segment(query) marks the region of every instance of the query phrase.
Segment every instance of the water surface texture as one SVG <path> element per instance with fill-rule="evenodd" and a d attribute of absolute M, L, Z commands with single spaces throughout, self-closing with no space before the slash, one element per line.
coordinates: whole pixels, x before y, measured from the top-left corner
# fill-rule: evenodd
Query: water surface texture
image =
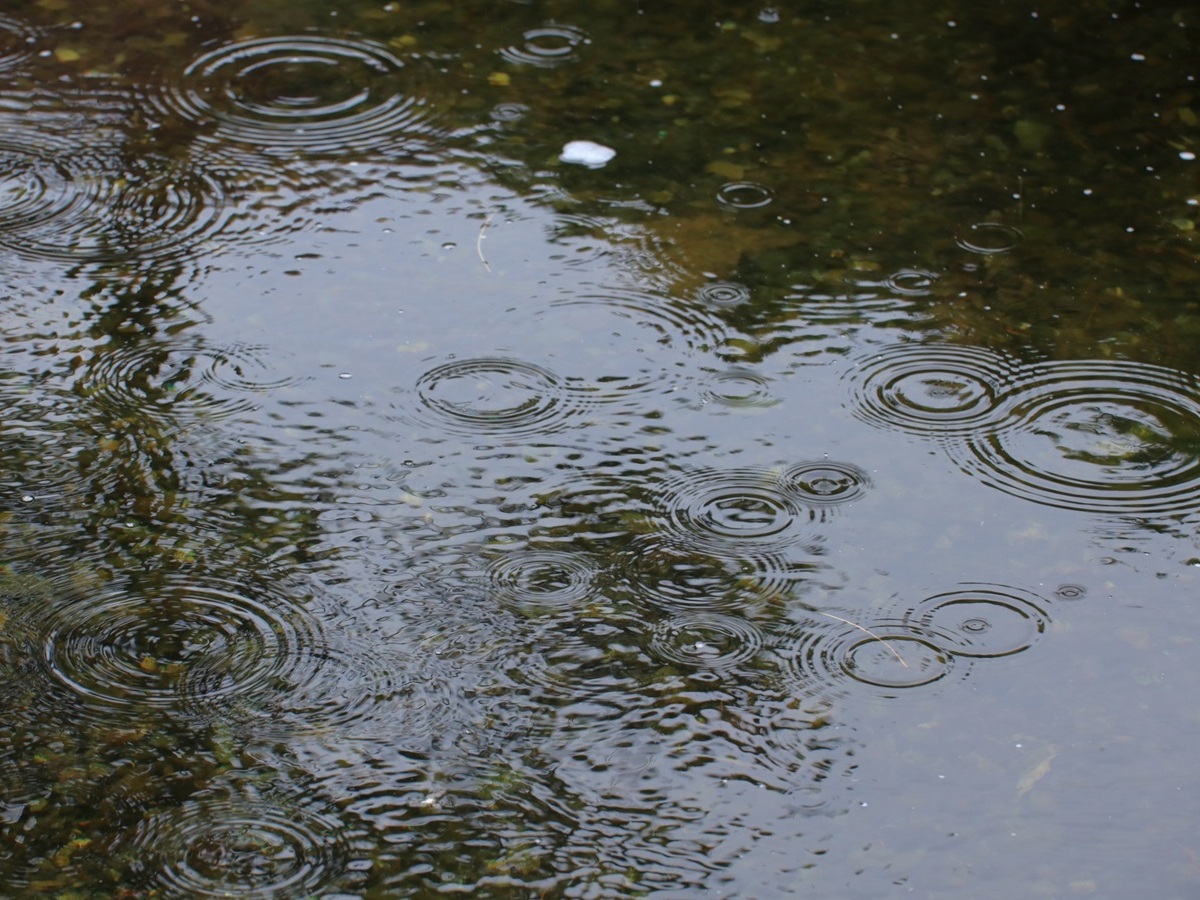
<path fill-rule="evenodd" d="M 1200 875 L 1196 630 L 1200 584 L 1200 99 L 1196 11 L 1184 3 L 1081 0 L 1031 9 L 1008 4 L 569 2 L 197 2 L 38 0 L 8 4 L 0 25 L 0 895 L 73 898 L 694 897 L 1192 897 Z"/>

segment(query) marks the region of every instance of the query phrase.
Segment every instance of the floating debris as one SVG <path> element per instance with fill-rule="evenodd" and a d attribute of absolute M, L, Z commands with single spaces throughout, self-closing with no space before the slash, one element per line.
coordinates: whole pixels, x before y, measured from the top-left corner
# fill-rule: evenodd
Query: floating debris
<path fill-rule="evenodd" d="M 601 168 L 614 158 L 616 154 L 615 150 L 606 146 L 587 140 L 579 140 L 566 143 L 559 158 L 565 163 L 582 165 L 591 168 Z"/>

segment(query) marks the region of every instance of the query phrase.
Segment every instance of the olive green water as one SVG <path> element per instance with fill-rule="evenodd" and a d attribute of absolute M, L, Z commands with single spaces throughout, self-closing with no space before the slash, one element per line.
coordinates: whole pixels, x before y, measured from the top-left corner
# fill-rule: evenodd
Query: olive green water
<path fill-rule="evenodd" d="M 630 0 L 572 3 L 237 3 L 39 0 L 0 13 L 0 800 L 0 897 L 886 897 L 1192 897 L 1200 880 L 1195 641 L 1200 564 L 1200 159 L 1196 13 L 1180 3 L 718 5 Z M 596 168 L 559 158 L 575 139 L 616 151 Z"/>

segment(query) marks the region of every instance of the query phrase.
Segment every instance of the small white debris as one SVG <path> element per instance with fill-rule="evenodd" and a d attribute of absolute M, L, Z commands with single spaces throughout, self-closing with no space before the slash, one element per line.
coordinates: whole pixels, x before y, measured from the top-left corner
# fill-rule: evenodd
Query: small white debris
<path fill-rule="evenodd" d="M 565 163 L 582 165 L 591 168 L 601 168 L 616 156 L 616 150 L 588 140 L 578 140 L 566 143 L 559 158 Z"/>

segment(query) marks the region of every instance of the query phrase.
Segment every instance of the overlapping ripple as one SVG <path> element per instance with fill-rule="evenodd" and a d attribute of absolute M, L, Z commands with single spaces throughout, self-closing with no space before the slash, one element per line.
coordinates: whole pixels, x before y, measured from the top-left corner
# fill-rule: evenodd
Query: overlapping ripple
<path fill-rule="evenodd" d="M 185 423 L 193 419 L 215 421 L 252 410 L 258 401 L 255 396 L 297 383 L 299 378 L 274 374 L 262 354 L 266 348 L 236 344 L 224 349 L 197 347 L 170 347 L 153 341 L 120 345 L 94 354 L 76 375 L 76 391 L 115 417 L 143 416 L 162 421 Z"/>
<path fill-rule="evenodd" d="M 135 871 L 149 882 L 154 893 L 166 896 L 271 898 L 311 896 L 344 870 L 352 855 L 337 816 L 319 805 L 290 797 L 279 798 L 245 788 L 232 789 L 212 788 L 175 806 L 149 815 L 133 830 L 126 848 L 136 859 Z"/>
<path fill-rule="evenodd" d="M 604 704 L 607 698 L 630 696 L 638 691 L 638 674 L 648 663 L 640 647 L 646 643 L 648 627 L 645 621 L 630 614 L 608 609 L 602 613 L 583 615 L 567 620 L 561 617 L 549 621 L 533 633 L 525 636 L 523 648 L 511 647 L 506 657 L 511 679 L 529 693 L 529 700 L 537 706 L 548 701 L 558 704 Z"/>
<path fill-rule="evenodd" d="M 747 619 L 735 616 L 711 613 L 698 613 L 676 616 L 659 623 L 655 626 L 650 645 L 651 653 L 663 661 L 691 668 L 717 670 L 730 669 L 754 660 L 763 650 L 766 641 L 760 629 Z"/>
<path fill-rule="evenodd" d="M 108 718 L 137 718 L 142 711 L 178 709 L 185 700 L 214 706 L 226 699 L 273 691 L 290 678 L 295 668 L 326 644 L 320 622 L 286 598 L 263 586 L 209 582 L 169 584 L 149 597 L 133 592 L 114 591 L 72 600 L 51 611 L 42 626 L 41 662 L 53 679 L 87 703 L 88 714 Z"/>
<path fill-rule="evenodd" d="M 194 254 L 228 228 L 236 215 L 229 189 L 217 175 L 191 160 L 151 154 L 122 155 L 115 149 L 81 147 L 68 136 L 19 126 L 5 128 L 0 140 L 0 211 L 5 221 L 0 233 L 0 247 L 38 258 L 64 261 L 121 262 L 135 259 L 165 262 Z"/>
<path fill-rule="evenodd" d="M 423 145 L 438 135 L 430 110 L 419 92 L 420 82 L 413 60 L 403 61 L 387 47 L 365 39 L 317 35 L 287 35 L 246 39 L 218 46 L 188 64 L 176 83 L 163 85 L 153 100 L 166 113 L 203 127 L 216 124 L 212 139 L 271 154 L 334 155 L 350 152 Z"/>
<path fill-rule="evenodd" d="M 0 15 L 0 72 L 9 72 L 34 55 L 38 41 L 42 36 L 41 32 L 30 25 L 16 18 L 6 15 Z"/>
<path fill-rule="evenodd" d="M 662 486 L 658 493 L 658 500 L 668 524 L 677 536 L 701 548 L 723 554 L 735 547 L 750 556 L 756 548 L 773 548 L 797 542 L 806 536 L 806 526 L 816 518 L 814 511 L 799 501 L 793 492 L 782 489 L 777 472 L 766 468 L 740 467 L 725 469 L 699 469 L 680 474 Z"/>
<path fill-rule="evenodd" d="M 1044 634 L 1048 627 L 1049 619 L 1042 599 L 1029 591 L 1002 584 L 963 584 L 952 590 L 932 595 L 918 604 L 905 616 L 908 620 L 953 640 L 952 650 L 958 657 L 985 658 L 1006 656 L 1025 651 Z"/>
<path fill-rule="evenodd" d="M 954 636 L 935 627 L 891 617 L 873 618 L 865 622 L 851 622 L 849 615 L 840 619 L 815 620 L 776 631 L 771 637 L 786 670 L 800 689 L 824 695 L 845 693 L 848 689 L 866 690 L 880 697 L 893 698 L 912 690 L 965 678 L 967 665 L 948 649 L 957 643 Z"/>
<path fill-rule="evenodd" d="M 898 429 L 925 437 L 937 438 L 975 433 L 994 427 L 1001 419 L 1000 404 L 1017 370 L 1014 361 L 1004 355 L 983 348 L 948 344 L 902 343 L 880 349 L 861 359 L 845 376 L 852 397 L 854 414 L 870 424 Z"/>
<path fill-rule="evenodd" d="M 1200 386 L 1194 377 L 1162 367 L 1120 360 L 1055 361 L 1028 367 L 1000 394 L 999 416 L 985 428 L 963 435 L 963 440 L 952 448 L 962 467 L 998 490 L 1045 505 L 1089 512 L 1130 515 L 1191 512 L 1200 500 Z"/>
<path fill-rule="evenodd" d="M 818 565 L 810 560 L 797 561 L 773 548 L 742 548 L 741 552 L 712 553 L 693 545 L 691 541 L 661 534 L 648 534 L 632 542 L 623 554 L 616 555 L 614 564 L 624 582 L 640 601 L 656 608 L 690 612 L 751 613 L 765 608 L 790 594 L 806 580 L 814 577 Z"/>

